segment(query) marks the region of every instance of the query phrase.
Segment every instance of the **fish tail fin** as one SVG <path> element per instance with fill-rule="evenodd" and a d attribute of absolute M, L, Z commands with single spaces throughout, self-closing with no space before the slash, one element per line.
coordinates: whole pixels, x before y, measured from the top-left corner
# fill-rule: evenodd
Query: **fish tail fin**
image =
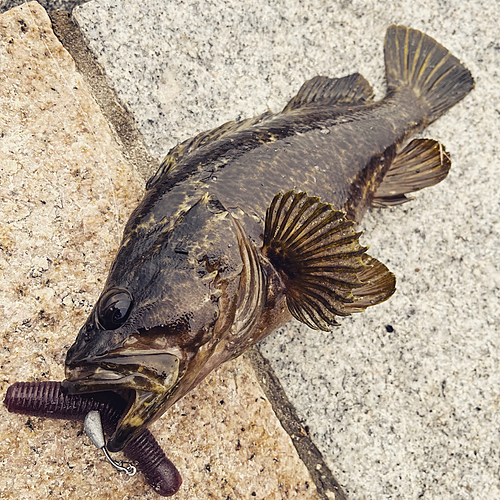
<path fill-rule="evenodd" d="M 457 58 L 450 54 L 448 50 L 430 37 L 416 30 L 400 26 L 392 26 L 387 29 L 384 47 L 387 85 L 389 94 L 402 88 L 410 88 L 417 97 L 426 101 L 430 108 L 429 123 L 435 120 L 469 93 L 474 88 L 474 81 L 469 70 L 464 67 Z"/>

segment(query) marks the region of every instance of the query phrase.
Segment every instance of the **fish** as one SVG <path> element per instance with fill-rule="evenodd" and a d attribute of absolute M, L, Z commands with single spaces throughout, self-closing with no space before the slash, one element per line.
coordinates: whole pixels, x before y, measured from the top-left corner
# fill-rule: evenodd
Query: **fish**
<path fill-rule="evenodd" d="M 306 82 L 280 113 L 266 112 L 254 118 L 231 122 L 201 133 L 171 149 L 147 184 L 145 195 L 127 222 L 120 245 L 101 294 L 66 357 L 63 390 L 72 395 L 114 390 L 128 403 L 107 445 L 110 452 L 121 450 L 222 363 L 235 358 L 293 318 L 312 328 L 328 331 L 339 324 L 337 320 L 387 300 L 395 291 L 396 277 L 360 243 L 356 226 L 369 208 L 392 207 L 412 200 L 408 194 L 438 183 L 446 177 L 452 165 L 444 146 L 432 139 L 412 138 L 462 99 L 475 87 L 471 73 L 449 51 L 429 36 L 405 26 L 389 26 L 385 37 L 384 48 L 387 94 L 376 102 L 370 84 L 358 73 L 339 78 L 316 76 Z"/>

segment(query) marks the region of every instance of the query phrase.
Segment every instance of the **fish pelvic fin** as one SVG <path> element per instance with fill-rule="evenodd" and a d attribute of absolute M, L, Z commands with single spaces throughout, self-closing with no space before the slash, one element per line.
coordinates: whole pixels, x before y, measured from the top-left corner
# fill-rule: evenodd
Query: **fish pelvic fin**
<path fill-rule="evenodd" d="M 389 94 L 404 87 L 411 88 L 417 97 L 424 99 L 431 109 L 429 123 L 435 120 L 469 93 L 474 88 L 474 81 L 469 70 L 464 67 L 457 58 L 451 55 L 449 51 L 432 38 L 416 30 L 400 26 L 392 26 L 388 28 L 385 39 L 384 50 L 385 56 L 386 76 Z"/>
<path fill-rule="evenodd" d="M 282 111 L 285 113 L 304 108 L 310 108 L 322 106 L 332 106 L 342 104 L 362 103 L 373 99 L 373 89 L 364 77 L 358 73 L 356 73 L 342 78 L 331 78 L 323 76 L 317 76 L 309 80 L 304 83 L 295 97 L 294 96 Z"/>
<path fill-rule="evenodd" d="M 395 278 L 382 263 L 364 253 L 368 249 L 359 244 L 360 233 L 355 232 L 353 222 L 347 219 L 344 213 L 333 209 L 331 205 L 323 203 L 316 197 L 310 197 L 304 192 L 290 191 L 284 194 L 277 193 L 267 211 L 262 252 L 280 274 L 284 284 L 287 307 L 294 317 L 312 328 L 327 331 L 337 325 L 336 316 L 347 316 L 354 312 L 359 312 L 390 297 L 395 292 Z"/>
<path fill-rule="evenodd" d="M 438 141 L 427 139 L 414 139 L 402 151 L 397 154 L 383 180 L 373 197 L 372 207 L 381 208 L 398 205 L 409 201 L 413 198 L 405 195 L 436 184 L 446 177 L 451 167 L 450 157 L 443 146 Z"/>

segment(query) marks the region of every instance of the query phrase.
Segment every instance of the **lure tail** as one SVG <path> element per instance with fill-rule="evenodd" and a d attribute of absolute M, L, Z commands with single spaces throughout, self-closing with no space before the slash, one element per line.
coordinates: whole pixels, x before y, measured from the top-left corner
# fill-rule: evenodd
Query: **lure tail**
<path fill-rule="evenodd" d="M 384 45 L 386 73 L 389 94 L 402 88 L 411 88 L 417 97 L 422 98 L 429 106 L 431 110 L 428 119 L 430 124 L 468 94 L 474 88 L 474 81 L 469 71 L 444 47 L 430 37 L 416 30 L 400 26 L 390 26 L 387 31 Z"/>

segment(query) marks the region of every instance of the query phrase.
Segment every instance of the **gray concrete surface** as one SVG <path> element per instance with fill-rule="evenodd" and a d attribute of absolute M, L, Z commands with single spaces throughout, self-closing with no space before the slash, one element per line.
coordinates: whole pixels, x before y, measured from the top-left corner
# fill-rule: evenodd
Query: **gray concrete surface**
<path fill-rule="evenodd" d="M 475 91 L 422 135 L 440 140 L 452 155 L 453 169 L 442 185 L 420 192 L 411 204 L 368 214 L 362 224 L 370 253 L 388 265 L 398 278 L 398 291 L 390 301 L 363 314 L 342 321 L 342 326 L 330 334 L 312 331 L 293 322 L 261 345 L 331 468 L 352 499 L 490 499 L 499 497 L 499 379 L 500 345 L 498 334 L 500 313 L 499 176 L 498 154 L 500 111 L 498 3 L 492 1 L 480 2 L 405 0 L 394 4 L 380 1 L 205 1 L 123 1 L 99 0 L 76 8 L 74 14 L 112 85 L 134 115 L 152 153 L 160 158 L 170 147 L 200 131 L 232 119 L 258 114 L 268 109 L 279 111 L 305 80 L 317 74 L 340 76 L 359 71 L 373 84 L 378 98 L 384 95 L 382 41 L 388 24 L 405 24 L 434 36 L 466 64 L 476 79 Z"/>

